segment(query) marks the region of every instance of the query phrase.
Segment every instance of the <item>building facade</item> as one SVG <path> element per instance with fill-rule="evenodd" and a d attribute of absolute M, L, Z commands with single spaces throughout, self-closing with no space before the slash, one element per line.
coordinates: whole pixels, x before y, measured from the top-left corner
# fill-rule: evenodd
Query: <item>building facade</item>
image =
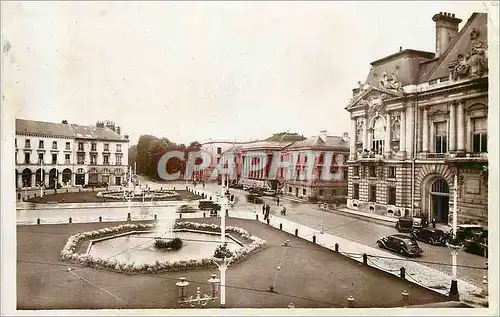
<path fill-rule="evenodd" d="M 79 186 L 96 184 L 102 182 L 112 185 L 121 185 L 128 166 L 128 136 L 121 136 L 120 127 L 116 127 L 112 122 L 99 122 L 94 126 L 85 126 L 73 124 L 44 122 L 20 119 L 16 119 L 15 157 L 16 167 L 15 173 L 17 189 L 45 186 L 53 187 L 57 181 L 63 186 Z"/>
<path fill-rule="evenodd" d="M 427 52 L 412 50 L 403 50 L 373 62 L 366 81 L 353 90 L 353 97 L 346 108 L 351 118 L 351 135 L 348 192 L 348 207 L 362 211 L 397 217 L 402 216 L 420 216 L 446 223 L 451 222 L 453 209 L 454 177 L 458 175 L 458 222 L 487 224 L 488 216 L 487 204 L 488 198 L 488 123 L 487 14 L 474 12 L 459 32 L 460 19 L 449 13 L 438 13 L 433 18 L 436 30 L 436 52 Z"/>
<path fill-rule="evenodd" d="M 349 145 L 349 139 L 347 133 L 340 137 L 327 135 L 326 131 L 322 131 L 319 136 L 315 136 L 302 141 L 296 142 L 286 148 L 285 152 L 286 156 L 283 160 L 288 160 L 292 159 L 298 163 L 295 166 L 295 174 L 290 177 L 284 177 L 283 170 L 279 176 L 285 179 L 285 184 L 283 190 L 284 195 L 290 196 L 311 201 L 316 201 L 335 202 L 339 204 L 345 204 L 347 200 L 348 171 Z M 314 159 L 313 164 L 308 165 L 308 158 Z M 307 176 L 307 168 L 312 168 L 312 171 Z"/>

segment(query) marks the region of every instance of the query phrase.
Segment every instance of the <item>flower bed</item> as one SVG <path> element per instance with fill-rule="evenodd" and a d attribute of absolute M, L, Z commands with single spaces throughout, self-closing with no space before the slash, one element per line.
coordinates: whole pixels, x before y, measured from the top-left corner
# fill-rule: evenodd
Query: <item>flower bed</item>
<path fill-rule="evenodd" d="M 153 198 L 160 199 L 179 197 L 181 195 L 180 194 L 174 191 L 170 190 L 155 190 L 157 191 L 152 190 L 145 195 L 145 198 L 151 198 L 151 195 Z M 116 190 L 112 191 L 103 191 L 99 192 L 100 196 L 105 198 L 112 199 L 121 200 L 125 200 L 126 198 L 124 195 L 123 191 L 119 191 Z M 142 195 L 137 195 L 133 197 L 133 200 L 137 200 L 142 199 Z"/>
<path fill-rule="evenodd" d="M 90 267 L 105 269 L 122 273 L 149 273 L 173 271 L 180 271 L 199 268 L 208 268 L 217 267 L 211 258 L 173 262 L 165 261 L 157 261 L 153 264 L 148 264 L 120 261 L 113 259 L 101 259 L 93 257 L 88 254 L 80 254 L 75 252 L 84 240 L 103 238 L 102 237 L 133 231 L 150 230 L 154 228 L 155 224 L 125 224 L 120 226 L 105 228 L 88 232 L 79 233 L 70 237 L 60 253 L 61 260 L 79 264 Z M 226 232 L 236 233 L 249 242 L 240 249 L 234 252 L 232 259 L 232 263 L 237 263 L 247 258 L 266 246 L 266 241 L 256 236 L 252 236 L 244 229 L 238 227 L 226 226 Z M 185 221 L 185 222 L 175 222 L 174 229 L 184 229 L 199 230 L 213 232 L 221 232 L 220 226 L 213 224 L 205 224 Z"/>

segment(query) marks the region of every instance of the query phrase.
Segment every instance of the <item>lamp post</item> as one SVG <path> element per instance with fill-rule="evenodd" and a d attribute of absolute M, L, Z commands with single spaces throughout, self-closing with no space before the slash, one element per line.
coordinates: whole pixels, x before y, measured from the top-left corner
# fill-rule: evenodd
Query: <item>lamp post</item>
<path fill-rule="evenodd" d="M 320 210 L 320 234 L 324 234 L 323 217 L 323 211 L 324 207 L 323 203 L 319 203 L 318 206 Z"/>
<path fill-rule="evenodd" d="M 454 193 L 453 202 L 452 237 L 452 243 L 448 243 L 447 245 L 452 255 L 452 279 L 450 291 L 448 296 L 453 300 L 458 300 L 459 298 L 458 286 L 457 277 L 457 253 L 461 250 L 463 246 L 458 244 L 456 240 L 457 234 L 457 229 L 458 207 L 458 176 L 459 175 L 455 174 L 454 179 Z"/>
<path fill-rule="evenodd" d="M 217 260 L 215 262 L 220 272 L 220 307 L 223 308 L 225 307 L 225 282 L 226 280 L 225 275 L 227 268 L 230 264 L 231 258 L 224 257 L 223 259 Z M 224 180 L 224 176 L 225 175 L 221 174 L 221 226 L 220 224 L 221 230 L 221 240 L 223 246 L 226 242 L 225 229 L 225 193 Z"/>
<path fill-rule="evenodd" d="M 189 306 L 194 307 L 198 306 L 202 308 L 207 305 L 211 299 L 214 303 L 217 298 L 218 286 L 220 280 L 213 273 L 211 277 L 208 281 L 211 291 L 211 295 L 203 294 L 202 296 L 201 292 L 200 287 L 197 287 L 196 296 L 187 296 L 187 288 L 190 284 L 185 277 L 180 277 L 180 280 L 175 284 L 178 288 L 179 295 L 179 299 L 178 303 L 182 305 L 188 304 Z"/>
<path fill-rule="evenodd" d="M 40 197 L 43 197 L 43 188 L 44 176 L 43 163 L 43 159 L 40 159 L 40 190 Z"/>

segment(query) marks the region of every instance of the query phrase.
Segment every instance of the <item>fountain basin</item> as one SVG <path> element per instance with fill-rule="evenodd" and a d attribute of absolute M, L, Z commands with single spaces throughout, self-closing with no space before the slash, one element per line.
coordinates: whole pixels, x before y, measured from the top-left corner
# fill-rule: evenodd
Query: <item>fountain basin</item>
<path fill-rule="evenodd" d="M 146 232 L 130 232 L 123 235 L 113 236 L 91 241 L 86 253 L 97 259 L 113 259 L 117 261 L 128 262 L 132 262 L 136 264 L 153 264 L 157 261 L 166 261 L 173 262 L 193 260 L 201 260 L 212 256 L 217 246 L 222 243 L 220 234 L 212 232 L 185 229 L 173 230 L 172 236 L 162 236 L 162 238 L 171 238 L 178 237 L 183 241 L 183 245 L 181 249 L 174 251 L 159 250 L 154 247 L 154 239 L 159 236 L 152 231 Z M 229 250 L 235 252 L 242 248 L 244 244 L 231 235 L 227 234 L 226 240 Z"/>
<path fill-rule="evenodd" d="M 155 224 L 140 224 L 128 224 L 75 234 L 69 238 L 66 244 L 61 251 L 60 256 L 61 260 L 70 262 L 85 266 L 109 270 L 121 273 L 150 273 L 186 270 L 200 268 L 212 268 L 217 267 L 213 259 L 213 253 L 206 252 L 202 258 L 194 255 L 194 249 L 182 260 L 171 258 L 167 260 L 151 256 L 148 250 L 143 251 L 144 255 L 127 258 L 117 258 L 121 254 L 131 254 L 127 248 L 113 254 L 109 253 L 109 248 L 104 247 L 102 253 L 105 249 L 110 256 L 105 257 L 98 254 L 91 254 L 93 239 L 99 242 L 132 235 L 150 234 L 150 240 L 145 239 L 144 245 L 154 241 L 154 237 L 158 236 L 158 231 L 154 231 Z M 231 265 L 246 259 L 266 246 L 266 241 L 258 237 L 250 235 L 246 230 L 237 227 L 227 226 L 225 231 L 229 235 L 227 241 L 236 244 L 231 247 L 236 248 L 231 259 Z M 195 233 L 202 233 L 214 239 L 221 229 L 218 225 L 185 221 L 176 223 L 171 231 L 168 227 L 159 228 L 170 232 L 182 229 L 186 232 Z M 86 253 L 77 253 L 85 241 L 91 241 Z M 130 243 L 121 242 L 123 247 L 130 245 Z M 201 252 L 202 245 L 198 245 L 197 252 Z M 133 249 L 139 248 L 141 243 L 134 245 Z M 221 243 L 213 242 L 214 248 Z M 158 254 L 166 251 L 157 250 Z M 182 252 L 182 249 L 175 252 Z M 152 231 L 156 233 L 151 235 Z"/>

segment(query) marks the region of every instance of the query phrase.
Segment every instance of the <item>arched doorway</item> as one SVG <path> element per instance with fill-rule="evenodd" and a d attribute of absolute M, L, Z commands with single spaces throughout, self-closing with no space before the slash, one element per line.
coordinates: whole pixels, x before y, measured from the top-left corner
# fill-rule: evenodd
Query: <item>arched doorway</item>
<path fill-rule="evenodd" d="M 83 168 L 79 168 L 77 171 L 77 173 L 75 175 L 75 185 L 85 185 L 85 172 Z"/>
<path fill-rule="evenodd" d="M 448 184 L 446 180 L 442 178 L 438 178 L 433 182 L 431 186 L 430 193 L 431 198 L 430 200 L 432 215 L 432 217 L 436 219 L 436 222 L 444 223 L 448 223 L 449 205 L 449 196 L 450 196 Z"/>
<path fill-rule="evenodd" d="M 70 169 L 67 168 L 63 170 L 62 175 L 62 182 L 67 185 L 68 184 L 70 183 L 71 179 L 72 173 Z"/>
<path fill-rule="evenodd" d="M 29 169 L 27 168 L 23 170 L 22 175 L 22 183 L 23 187 L 32 187 L 32 171 Z"/>
<path fill-rule="evenodd" d="M 57 170 L 54 168 L 49 171 L 49 187 L 54 187 L 55 184 L 57 180 Z"/>
<path fill-rule="evenodd" d="M 41 184 L 46 185 L 42 183 L 44 182 L 46 173 L 45 170 L 43 170 L 39 168 L 36 172 L 35 181 L 36 185 L 40 186 Z"/>

